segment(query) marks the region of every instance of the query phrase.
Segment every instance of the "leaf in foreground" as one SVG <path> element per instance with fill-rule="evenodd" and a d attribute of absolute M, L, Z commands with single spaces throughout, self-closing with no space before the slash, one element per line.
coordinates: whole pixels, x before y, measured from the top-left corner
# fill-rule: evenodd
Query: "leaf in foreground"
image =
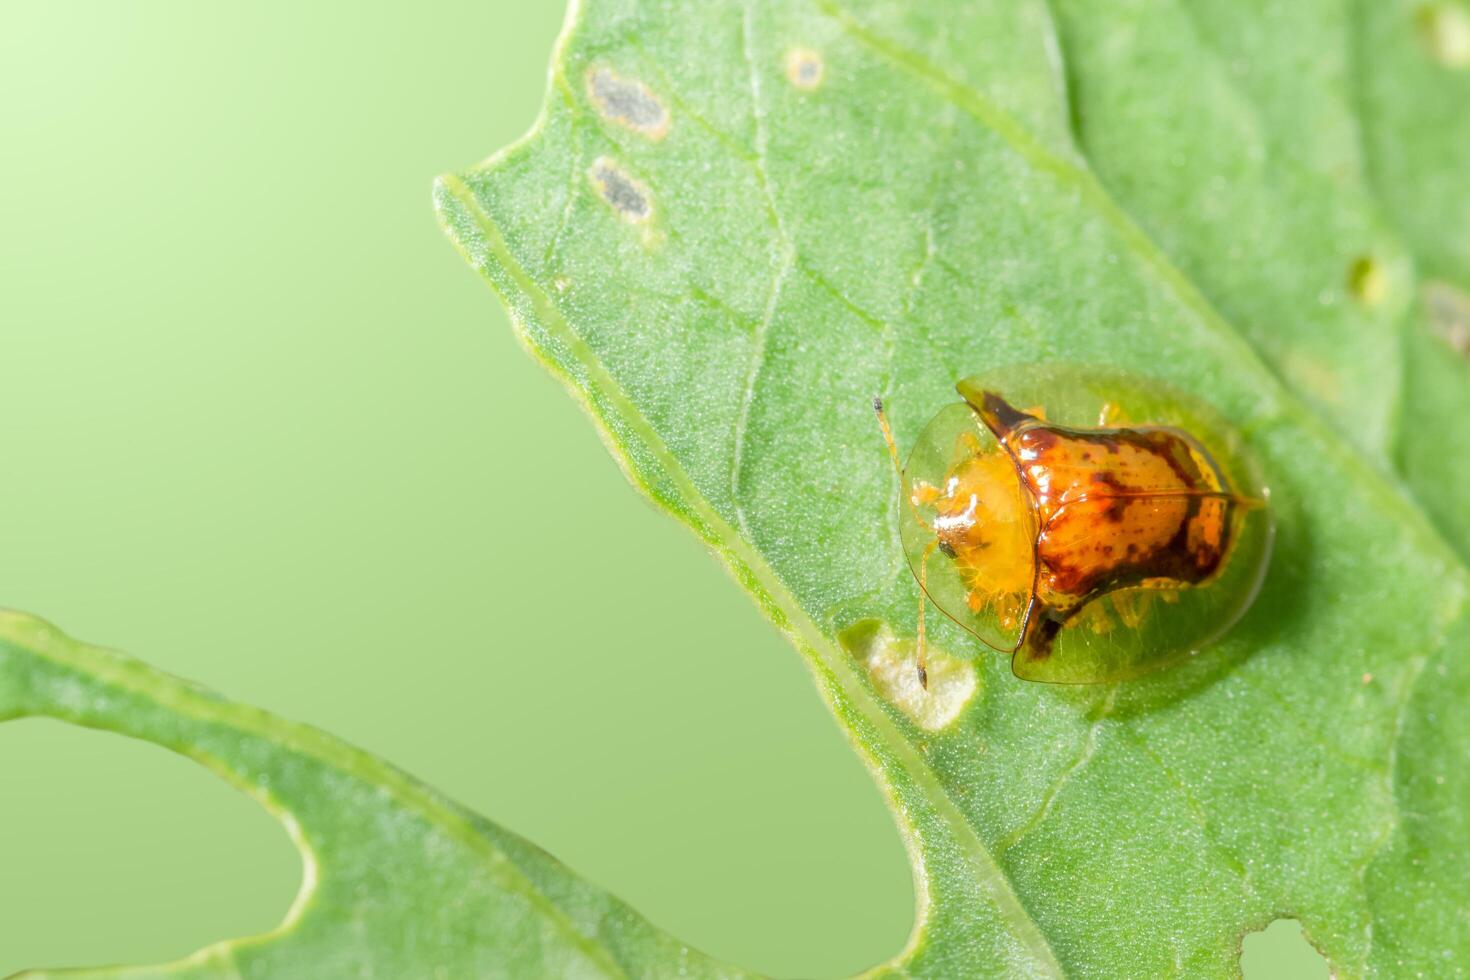
<path fill-rule="evenodd" d="M 526 345 L 585 402 L 635 483 L 707 541 L 806 657 L 836 714 L 891 796 L 919 874 L 919 930 L 890 968 L 923 976 L 1231 974 L 1243 932 L 1292 915 L 1340 975 L 1447 974 L 1470 962 L 1470 730 L 1466 565 L 1441 534 L 1465 548 L 1469 377 L 1450 330 L 1423 303 L 1430 272 L 1456 302 L 1470 292 L 1466 167 L 1450 170 L 1470 135 L 1466 76 L 1417 30 L 1411 5 L 1057 2 L 664 4 L 591 0 L 568 20 L 542 121 L 524 141 L 436 188 L 442 222 L 503 298 Z M 1018 682 L 953 627 L 939 626 L 934 693 L 916 691 L 902 667 L 914 629 L 914 590 L 896 533 L 893 477 L 872 424 L 870 396 L 883 395 L 905 445 L 965 375 L 1036 360 L 1108 365 L 1197 393 L 1241 427 L 1269 477 L 1279 529 L 1278 551 L 1260 601 L 1226 640 L 1181 669 L 1112 688 L 1060 689 Z M 1450 194 L 1438 212 L 1414 185 Z"/>
<path fill-rule="evenodd" d="M 229 701 L 117 653 L 75 643 L 41 620 L 0 612 L 0 721 L 30 716 L 47 717 L 147 740 L 193 758 L 257 800 L 282 822 L 302 855 L 303 887 L 282 925 L 267 935 L 219 943 L 172 965 L 59 972 L 94 978 L 155 977 L 612 977 L 740 975 L 660 934 L 619 901 L 576 878 L 536 847 L 454 804 L 392 766 L 316 730 Z M 26 973 L 28 979 L 58 974 Z"/>

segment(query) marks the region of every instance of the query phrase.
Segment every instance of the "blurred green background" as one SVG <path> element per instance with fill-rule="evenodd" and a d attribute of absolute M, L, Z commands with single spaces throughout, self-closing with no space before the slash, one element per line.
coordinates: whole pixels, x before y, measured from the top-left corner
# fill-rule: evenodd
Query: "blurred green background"
<path fill-rule="evenodd" d="M 499 304 L 439 234 L 429 203 L 430 177 L 480 158 L 523 133 L 536 114 L 562 0 L 382 4 L 6 2 L 0 13 L 0 603 L 46 616 L 77 637 L 126 649 L 161 667 L 366 746 L 546 848 L 683 939 L 721 958 L 780 975 L 844 975 L 898 951 L 912 926 L 913 891 L 903 849 L 875 785 L 826 713 L 799 659 L 694 539 L 635 495 L 569 397 L 518 349 Z M 0 977 L 26 966 L 152 961 L 178 957 L 208 942 L 273 927 L 298 887 L 300 863 L 274 821 L 207 772 L 152 747 L 38 720 L 0 725 Z M 1296 930 L 1280 926 L 1247 944 L 1252 977 L 1304 975 Z"/>

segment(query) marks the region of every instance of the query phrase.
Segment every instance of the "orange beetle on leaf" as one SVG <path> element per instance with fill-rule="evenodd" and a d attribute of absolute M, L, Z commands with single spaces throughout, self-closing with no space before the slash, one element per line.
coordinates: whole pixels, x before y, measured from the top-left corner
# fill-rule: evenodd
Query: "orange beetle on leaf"
<path fill-rule="evenodd" d="M 1087 379 L 1071 368 L 1035 368 L 1029 409 L 1017 409 L 993 380 L 972 377 L 957 384 L 964 402 L 947 406 L 926 426 L 906 464 L 901 464 L 881 401 L 875 400 L 879 421 L 904 490 L 901 533 L 909 563 L 921 587 L 916 669 L 926 685 L 924 598 L 995 649 L 1012 654 L 1013 671 L 1023 678 L 1064 683 L 1103 682 L 1143 674 L 1193 652 L 1234 624 L 1255 596 L 1269 556 L 1272 532 L 1263 489 L 1234 429 L 1155 384 L 1140 388 L 1138 399 L 1128 399 L 1133 383 L 1104 371 Z M 1161 420 L 1120 425 L 1118 405 L 1130 400 L 1149 410 L 1193 421 L 1193 430 Z"/>

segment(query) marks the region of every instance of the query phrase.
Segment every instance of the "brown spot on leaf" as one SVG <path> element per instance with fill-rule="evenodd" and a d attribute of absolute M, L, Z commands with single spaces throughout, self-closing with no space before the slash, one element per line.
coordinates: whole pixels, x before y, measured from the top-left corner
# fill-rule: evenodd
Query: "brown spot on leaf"
<path fill-rule="evenodd" d="M 1430 329 L 1463 357 L 1470 358 L 1470 296 L 1450 284 L 1440 281 L 1428 281 L 1422 287 L 1422 296 Z"/>

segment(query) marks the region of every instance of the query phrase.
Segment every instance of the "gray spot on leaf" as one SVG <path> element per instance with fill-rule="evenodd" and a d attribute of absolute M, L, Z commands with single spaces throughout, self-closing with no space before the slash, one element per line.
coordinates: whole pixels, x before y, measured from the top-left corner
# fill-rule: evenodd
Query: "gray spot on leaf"
<path fill-rule="evenodd" d="M 647 188 L 628 174 L 609 158 L 600 156 L 593 163 L 589 172 L 589 177 L 601 196 L 624 220 L 634 223 L 643 223 L 651 217 L 653 209 L 651 197 Z"/>
<path fill-rule="evenodd" d="M 586 81 L 588 94 L 602 116 L 608 120 L 654 140 L 662 139 L 669 130 L 670 118 L 667 110 L 650 89 L 638 80 L 625 78 L 604 67 L 594 67 L 587 72 Z"/>
<path fill-rule="evenodd" d="M 788 81 L 797 88 L 805 90 L 813 90 L 820 85 L 824 75 L 825 67 L 824 62 L 820 54 L 810 49 L 802 47 L 793 47 L 786 53 L 785 70 Z"/>

